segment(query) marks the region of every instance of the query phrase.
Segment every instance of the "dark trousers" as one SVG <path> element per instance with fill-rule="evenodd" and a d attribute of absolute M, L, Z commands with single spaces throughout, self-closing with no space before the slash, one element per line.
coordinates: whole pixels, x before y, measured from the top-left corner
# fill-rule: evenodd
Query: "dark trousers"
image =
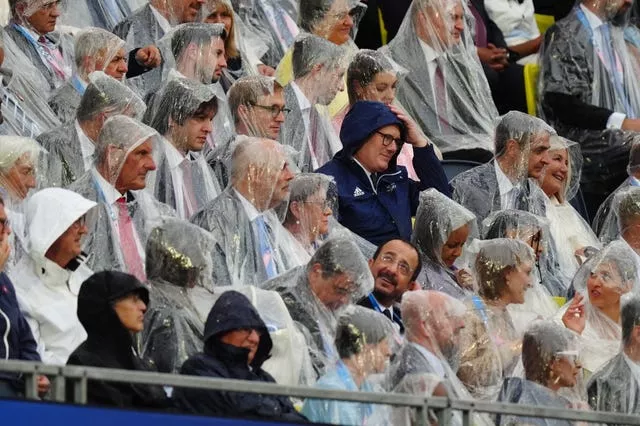
<path fill-rule="evenodd" d="M 503 115 L 510 111 L 514 110 L 527 113 L 526 98 L 524 84 L 524 73 L 523 66 L 512 62 L 507 68 L 499 72 L 492 69 L 487 65 L 483 63 L 483 69 L 489 84 L 494 102 L 498 110 L 499 114 Z"/>

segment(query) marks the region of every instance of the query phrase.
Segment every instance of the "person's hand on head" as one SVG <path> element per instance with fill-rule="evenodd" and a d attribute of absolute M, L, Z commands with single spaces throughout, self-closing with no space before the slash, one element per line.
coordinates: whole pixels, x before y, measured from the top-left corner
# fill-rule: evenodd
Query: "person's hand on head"
<path fill-rule="evenodd" d="M 420 131 L 416 122 L 412 119 L 398 107 L 390 103 L 389 108 L 404 125 L 406 130 L 406 142 L 413 146 L 418 148 L 425 147 L 429 145 L 429 141 Z"/>
<path fill-rule="evenodd" d="M 139 49 L 136 53 L 135 58 L 138 63 L 148 68 L 155 68 L 159 66 L 162 62 L 162 57 L 160 52 L 158 48 L 154 45 L 150 45 Z"/>
<path fill-rule="evenodd" d="M 258 64 L 257 66 L 257 70 L 259 74 L 264 76 L 271 77 L 275 76 L 276 70 L 273 68 L 269 66 L 262 64 Z"/>
<path fill-rule="evenodd" d="M 585 298 L 580 294 L 576 294 L 562 318 L 565 327 L 579 334 L 583 332 L 586 325 L 586 318 L 583 300 Z"/>

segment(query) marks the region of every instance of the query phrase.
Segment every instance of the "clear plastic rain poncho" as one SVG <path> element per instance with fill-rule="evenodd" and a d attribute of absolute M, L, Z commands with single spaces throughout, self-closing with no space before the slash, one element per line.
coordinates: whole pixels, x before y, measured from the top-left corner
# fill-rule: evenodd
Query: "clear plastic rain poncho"
<path fill-rule="evenodd" d="M 204 324 L 189 294 L 195 286 L 210 288 L 211 270 L 211 260 L 208 254 L 213 246 L 213 240 L 207 232 L 196 226 L 178 219 L 167 219 L 161 226 L 154 229 L 149 236 L 146 246 L 146 267 L 150 298 L 150 305 L 145 315 L 145 324 L 141 339 L 142 355 L 154 361 L 159 372 L 178 373 L 183 362 L 192 355 L 202 351 L 203 343 Z"/>
<path fill-rule="evenodd" d="M 280 142 L 290 146 L 297 152 L 296 163 L 301 171 L 313 171 L 328 162 L 343 147 L 331 123 L 328 109 L 326 107 L 344 87 L 343 76 L 347 66 L 346 49 L 315 35 L 302 34 L 294 44 L 292 58 L 294 80 L 284 88 L 285 103 L 290 110 L 286 116 L 280 135 Z"/>
<path fill-rule="evenodd" d="M 628 299 L 623 304 L 621 311 L 622 335 L 622 347 L 619 353 L 592 375 L 587 386 L 588 391 L 589 403 L 594 410 L 632 414 L 640 414 L 640 363 L 638 358 L 639 342 L 637 337 L 636 328 L 640 323 L 640 300 L 637 296 Z"/>
<path fill-rule="evenodd" d="M 450 183 L 454 187 L 452 198 L 475 214 L 479 224 L 493 211 L 508 209 L 516 209 L 530 212 L 541 216 L 545 215 L 545 197 L 535 180 L 542 176 L 546 162 L 545 152 L 549 145 L 549 138 L 556 132 L 540 119 L 517 111 L 511 111 L 498 119 L 493 133 L 496 154 L 493 161 L 474 168 L 455 177 Z"/>
<path fill-rule="evenodd" d="M 236 286 L 253 285 L 258 286 L 263 282 L 297 265 L 290 265 L 290 260 L 283 256 L 281 246 L 286 243 L 284 236 L 287 231 L 283 227 L 274 209 L 287 200 L 289 192 L 289 181 L 294 177 L 288 166 L 286 154 L 282 146 L 273 140 L 244 137 L 238 137 L 232 155 L 230 178 L 230 184 L 220 195 L 192 217 L 191 222 L 211 232 L 216 242 L 213 252 L 213 281 L 215 286 Z"/>
<path fill-rule="evenodd" d="M 47 185 L 52 186 L 68 186 L 89 169 L 95 157 L 95 150 L 94 146 L 100 129 L 106 118 L 120 114 L 130 116 L 137 119 L 141 119 L 146 107 L 143 101 L 130 89 L 125 85 L 100 71 L 89 74 L 89 84 L 82 97 L 75 120 L 38 136 L 37 140 L 49 153 L 46 165 Z M 82 128 L 85 125 L 93 130 L 95 134 L 89 137 Z"/>
<path fill-rule="evenodd" d="M 636 176 L 640 176 L 640 136 L 634 140 L 629 153 L 629 159 L 627 167 L 628 178 L 611 194 L 607 198 L 600 206 L 594 219 L 592 224 L 594 232 L 598 235 L 599 239 L 605 244 L 610 242 L 619 237 L 618 229 L 617 216 L 614 207 L 614 200 L 619 192 L 630 186 L 640 186 L 640 181 Z"/>
<path fill-rule="evenodd" d="M 84 28 L 88 26 L 102 28 L 106 30 L 110 30 L 130 15 L 132 11 L 138 7 L 137 0 L 109 0 L 92 2 L 85 0 L 65 0 L 66 5 L 65 12 L 58 20 L 62 24 L 78 28 Z"/>
<path fill-rule="evenodd" d="M 12 250 L 3 270 L 8 273 L 27 251 L 27 231 L 24 214 L 25 200 L 29 194 L 30 190 L 38 186 L 38 182 L 42 182 L 45 178 L 39 173 L 38 160 L 42 150 L 40 146 L 32 139 L 15 136 L 0 136 L 0 195 L 4 202 L 5 211 L 11 223 L 11 233 L 9 237 L 9 244 Z"/>
<path fill-rule="evenodd" d="M 640 188 L 630 186 L 617 192 L 613 202 L 616 218 L 616 222 L 618 226 L 618 232 L 619 240 L 626 242 L 631 249 L 636 253 L 636 263 L 640 269 Z"/>
<path fill-rule="evenodd" d="M 433 140 L 443 153 L 461 150 L 480 149 L 493 152 L 492 139 L 494 120 L 499 116 L 473 42 L 473 18 L 465 3 L 457 0 L 420 0 L 412 3 L 396 36 L 382 51 L 410 72 L 398 86 L 397 98 L 415 120 L 426 135 Z"/>
<path fill-rule="evenodd" d="M 48 364 L 65 365 L 69 356 L 87 337 L 86 333 L 77 316 L 77 297 L 82 283 L 94 273 L 85 264 L 86 258 L 81 254 L 74 256 L 79 241 L 86 232 L 83 222 L 83 217 L 94 208 L 97 204 L 71 191 L 59 188 L 46 188 L 34 194 L 26 203 L 25 209 L 26 225 L 28 229 L 28 252 L 13 269 L 10 276 L 12 282 L 16 283 L 16 293 L 20 307 L 31 329 L 43 362 Z M 65 265 L 58 263 L 65 256 L 68 263 Z"/>
<path fill-rule="evenodd" d="M 583 366 L 589 373 L 593 373 L 608 360 L 615 356 L 620 346 L 621 332 L 620 319 L 620 308 L 624 297 L 638 296 L 640 287 L 636 259 L 636 255 L 624 241 L 614 241 L 584 263 L 575 276 L 572 284 L 576 292 L 573 300 L 568 302 L 556 315 L 555 319 L 580 335 L 580 351 L 583 357 Z"/>
<path fill-rule="evenodd" d="M 551 317 L 558 311 L 559 305 L 552 296 L 557 296 L 561 306 L 566 300 L 566 295 L 571 281 L 563 281 L 557 278 L 557 267 L 553 267 L 555 263 L 555 253 L 553 241 L 550 237 L 549 226 L 545 219 L 527 212 L 512 210 L 504 210 L 490 215 L 483 223 L 483 235 L 486 240 L 501 238 L 509 238 L 522 241 L 532 248 L 536 257 L 536 262 L 532 276 L 532 283 L 525 293 L 524 304 L 511 304 L 507 306 L 515 327 L 521 334 L 535 319 L 546 319 Z M 470 249 L 471 254 L 482 246 L 483 241 L 476 241 Z"/>
<path fill-rule="evenodd" d="M 551 234 L 550 236 L 555 246 L 555 257 L 558 267 L 555 272 L 561 275 L 562 282 L 570 282 L 585 256 L 584 250 L 589 248 L 600 248 L 600 243 L 588 224 L 573 207 L 569 202 L 579 190 L 582 162 L 583 158 L 578 144 L 556 135 L 550 137 L 549 162 L 545 169 L 544 176 L 539 180 L 542 190 L 547 195 L 546 206 L 546 217 L 548 221 Z"/>
<path fill-rule="evenodd" d="M 109 67 L 108 71 L 113 77 L 125 68 L 127 57 L 124 56 L 124 41 L 113 34 L 101 28 L 89 28 L 78 33 L 75 39 L 75 65 L 73 74 L 48 100 L 49 105 L 56 114 L 62 123 L 69 123 L 75 119 L 78 106 L 89 82 L 89 74 L 95 71 L 105 71 Z M 126 71 L 120 76 L 120 80 L 124 79 Z M 117 60 L 116 64 L 111 64 L 113 59 Z"/>
<path fill-rule="evenodd" d="M 586 408 L 586 404 L 580 405 L 580 394 L 584 395 L 584 383 L 582 376 L 579 346 L 576 334 L 552 321 L 541 321 L 532 324 L 524 335 L 522 346 L 522 358 L 525 374 L 524 378 L 516 377 L 505 378 L 498 400 L 502 402 L 507 402 L 533 406 L 560 408 Z M 496 425 L 516 425 L 521 424 L 547 426 L 570 426 L 574 422 L 551 419 L 529 418 L 506 415 L 498 415 L 496 419 Z M 566 394 L 571 394 L 574 398 L 566 398 Z"/>
<path fill-rule="evenodd" d="M 403 295 L 401 308 L 405 331 L 406 343 L 396 354 L 392 361 L 388 377 L 388 389 L 394 392 L 411 394 L 425 397 L 436 396 L 470 400 L 471 396 L 455 374 L 459 365 L 460 351 L 465 348 L 460 345 L 460 334 L 465 325 L 466 308 L 464 303 L 444 293 L 432 290 L 409 291 Z M 417 422 L 414 410 L 403 408 L 393 408 L 392 425 L 411 425 Z M 491 424 L 486 417 L 475 414 L 471 424 L 484 425 Z M 462 417 L 456 412 L 447 424 L 462 425 Z M 430 417 L 437 422 L 430 412 Z"/>
<path fill-rule="evenodd" d="M 394 340 L 394 329 L 391 321 L 376 311 L 359 306 L 349 306 L 339 318 L 336 333 L 335 344 L 339 358 L 335 366 L 319 379 L 315 386 L 320 389 L 374 392 L 383 392 L 382 388 L 371 381 L 371 376 L 384 373 L 388 367 L 392 344 Z M 372 404 L 312 399 L 306 399 L 301 413 L 311 421 L 339 425 L 389 425 L 388 413 L 384 406 Z"/>
<path fill-rule="evenodd" d="M 69 188 L 89 199 L 98 202 L 99 205 L 87 219 L 89 233 L 83 249 L 89 256 L 89 266 L 96 272 L 115 269 L 133 274 L 143 281 L 147 278 L 144 273 L 144 249 L 147 237 L 153 228 L 161 224 L 164 217 L 175 216 L 175 211 L 168 206 L 159 202 L 144 191 L 134 189 L 144 189 L 144 176 L 153 166 L 151 155 L 152 145 L 147 143 L 157 134 L 154 130 L 127 116 L 117 115 L 107 119 L 97 140 L 94 167 L 75 181 Z"/>
<path fill-rule="evenodd" d="M 29 60 L 42 74 L 48 82 L 50 91 L 59 87 L 72 75 L 74 53 L 73 48 L 73 39 L 70 35 L 54 30 L 46 34 L 42 34 L 28 21 L 36 12 L 43 11 L 48 14 L 47 19 L 55 19 L 52 10 L 62 11 L 63 5 L 62 1 L 46 0 L 17 0 L 15 3 L 10 24 L 5 27 L 5 35 L 13 39 L 19 48 Z M 38 17 L 40 23 L 43 17 Z M 48 22 L 41 25 L 48 25 Z"/>
<path fill-rule="evenodd" d="M 547 34 L 540 51 L 541 65 L 538 81 L 538 113 L 557 130 L 558 134 L 580 144 L 584 160 L 581 184 L 592 192 L 609 193 L 624 179 L 624 169 L 634 132 L 621 131 L 617 125 L 611 127 L 594 123 L 592 128 L 582 127 L 574 116 L 577 112 L 563 101 L 562 97 L 571 96 L 586 104 L 623 114 L 630 119 L 638 118 L 640 113 L 640 84 L 637 78 L 640 69 L 624 40 L 623 27 L 616 25 L 616 20 L 623 15 L 631 3 L 608 0 L 585 0 L 571 11 L 568 16 L 553 27 L 553 31 Z"/>
<path fill-rule="evenodd" d="M 3 126 L 8 134 L 13 134 L 33 138 L 46 131 L 59 125 L 59 120 L 46 102 L 51 90 L 47 78 L 31 62 L 27 56 L 23 53 L 22 48 L 0 28 L 0 34 L 4 41 L 4 60 L 0 68 L 0 93 L 2 113 L 4 120 Z"/>
<path fill-rule="evenodd" d="M 374 282 L 366 260 L 355 243 L 349 238 L 334 238 L 326 241 L 315 253 L 306 265 L 297 267 L 261 285 L 264 289 L 277 291 L 282 297 L 293 319 L 305 336 L 315 372 L 319 376 L 325 373 L 338 358 L 334 342 L 338 317 L 345 306 L 356 302 L 371 292 L 374 286 Z"/>
<path fill-rule="evenodd" d="M 420 193 L 420 203 L 416 214 L 412 241 L 419 249 L 421 253 L 423 264 L 422 270 L 417 279 L 425 289 L 438 290 L 458 299 L 462 299 L 474 292 L 475 283 L 469 270 L 456 264 L 456 260 L 460 257 L 469 238 L 477 234 L 475 216 L 468 210 L 434 189 L 429 189 Z"/>
<path fill-rule="evenodd" d="M 194 214 L 221 193 L 221 187 L 213 171 L 209 166 L 202 152 L 206 145 L 206 139 L 212 131 L 211 120 L 217 112 L 217 97 L 212 87 L 188 79 L 175 79 L 168 82 L 157 102 L 157 112 L 149 124 L 159 132 L 158 149 L 154 150 L 154 159 L 157 169 L 147 175 L 147 189 L 160 201 L 174 208 L 180 217 L 187 220 Z"/>
<path fill-rule="evenodd" d="M 522 343 L 521 338 L 512 321 L 507 306 L 512 303 L 521 304 L 525 302 L 525 293 L 531 284 L 531 271 L 535 264 L 535 255 L 532 249 L 524 242 L 512 239 L 493 239 L 483 243 L 476 259 L 475 270 L 480 294 L 472 296 L 466 303 L 468 310 L 465 320 L 465 327 L 461 333 L 461 351 L 460 366 L 457 372 L 458 376 L 476 399 L 493 400 L 497 397 L 503 378 L 512 374 L 520 357 Z"/>

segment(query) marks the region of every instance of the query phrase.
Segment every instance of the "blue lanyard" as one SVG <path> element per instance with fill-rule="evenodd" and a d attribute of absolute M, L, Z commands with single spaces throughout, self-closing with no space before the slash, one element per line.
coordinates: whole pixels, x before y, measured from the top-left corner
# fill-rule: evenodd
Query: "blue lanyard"
<path fill-rule="evenodd" d="M 30 44 L 32 44 L 39 54 L 44 57 L 44 61 L 47 68 L 55 74 L 55 70 L 52 69 L 51 63 L 55 60 L 50 52 L 36 40 L 33 37 L 25 28 L 13 22 L 12 26 L 26 38 Z"/>
<path fill-rule="evenodd" d="M 476 295 L 472 295 L 472 301 L 474 306 L 477 310 L 479 315 L 483 322 L 485 326 L 488 326 L 489 321 L 484 303 L 480 297 Z"/>
<path fill-rule="evenodd" d="M 84 84 L 77 75 L 78 74 L 74 74 L 71 79 L 71 82 L 73 86 L 80 95 L 84 95 L 86 88 L 85 84 Z"/>
<path fill-rule="evenodd" d="M 368 296 L 368 297 L 372 305 L 375 310 L 382 314 L 383 310 L 374 296 L 371 292 Z M 401 324 L 401 320 L 396 313 L 394 308 L 393 315 L 393 321 L 399 324 Z"/>

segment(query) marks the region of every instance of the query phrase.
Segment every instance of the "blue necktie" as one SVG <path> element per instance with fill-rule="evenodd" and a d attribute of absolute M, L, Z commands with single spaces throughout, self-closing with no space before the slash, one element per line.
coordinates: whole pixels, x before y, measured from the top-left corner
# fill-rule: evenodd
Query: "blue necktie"
<path fill-rule="evenodd" d="M 615 89 L 624 104 L 626 114 L 630 116 L 635 116 L 634 112 L 628 100 L 624 87 L 617 69 L 617 64 L 615 52 L 613 45 L 609 24 L 603 24 L 601 27 L 601 31 L 604 45 L 603 47 L 604 53 L 608 62 Z"/>
<path fill-rule="evenodd" d="M 277 276 L 277 270 L 273 255 L 274 255 L 270 240 L 270 233 L 268 229 L 263 216 L 258 216 L 254 221 L 255 224 L 259 242 L 259 250 L 266 272 L 269 279 Z"/>

